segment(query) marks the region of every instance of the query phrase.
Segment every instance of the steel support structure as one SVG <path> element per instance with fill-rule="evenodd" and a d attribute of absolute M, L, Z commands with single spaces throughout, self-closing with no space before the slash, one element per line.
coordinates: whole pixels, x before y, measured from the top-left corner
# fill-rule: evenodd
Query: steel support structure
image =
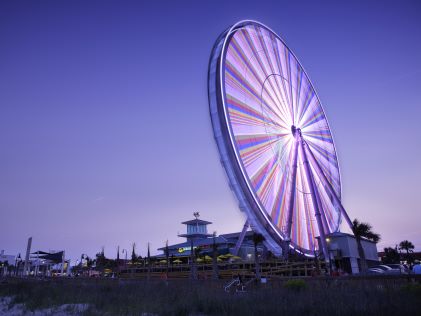
<path fill-rule="evenodd" d="M 304 151 L 306 148 L 309 153 L 310 160 L 311 160 L 319 177 L 323 180 L 325 186 L 339 207 L 341 212 L 348 224 L 351 229 L 352 230 L 353 230 L 353 226 L 352 222 L 347 213 L 340 200 L 336 194 L 333 188 L 327 179 L 324 173 L 313 154 L 307 143 L 304 140 Z"/>
<path fill-rule="evenodd" d="M 297 167 L 298 155 L 299 140 L 297 136 L 295 134 L 294 136 L 295 140 L 294 147 L 294 152 L 292 170 L 291 188 L 291 192 L 287 216 L 287 224 L 286 231 L 285 233 L 287 238 L 290 239 L 291 233 L 293 213 L 294 206 L 295 202 L 296 182 Z"/>
<path fill-rule="evenodd" d="M 327 247 L 325 233 L 322 220 L 322 217 L 318 200 L 314 179 L 311 171 L 310 166 L 305 150 L 304 145 L 304 141 L 300 131 L 299 131 L 301 156 L 303 160 L 303 164 L 305 169 L 306 178 L 309 185 L 311 197 L 313 204 L 317 224 L 320 236 L 320 242 L 326 263 L 330 261 L 328 249 Z"/>
<path fill-rule="evenodd" d="M 283 255 L 286 261 L 288 259 L 288 255 L 291 238 L 291 236 L 293 213 L 295 203 L 296 183 L 296 179 L 298 164 L 298 154 L 299 140 L 296 131 L 295 126 L 292 130 L 294 137 L 294 141 L 293 160 L 292 169 L 291 188 L 290 197 L 286 222 L 286 230 L 284 233 L 286 237 L 284 241 L 285 243 L 285 247 L 283 247 Z"/>
<path fill-rule="evenodd" d="M 238 256 L 238 253 L 241 246 L 243 242 L 247 231 L 249 227 L 249 223 L 247 219 L 240 234 L 234 249 L 233 254 L 233 255 Z"/>

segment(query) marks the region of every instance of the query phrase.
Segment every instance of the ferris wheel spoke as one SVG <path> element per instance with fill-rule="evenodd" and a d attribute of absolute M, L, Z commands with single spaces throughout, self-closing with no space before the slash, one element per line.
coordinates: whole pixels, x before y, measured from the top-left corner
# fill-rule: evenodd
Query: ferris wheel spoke
<path fill-rule="evenodd" d="M 294 103 L 294 98 L 292 84 L 291 65 L 291 56 L 289 51 L 285 48 L 287 50 L 285 54 L 286 58 L 287 67 L 288 79 L 289 90 L 290 98 L 290 102 L 289 104 L 291 116 L 293 124 L 294 126 L 295 124 L 294 107 L 295 101 Z"/>
<path fill-rule="evenodd" d="M 300 124 L 301 128 L 305 131 L 307 127 L 308 128 L 314 124 L 323 120 L 325 120 L 324 114 L 321 108 L 315 108 L 307 118 L 305 121 Z"/>
<path fill-rule="evenodd" d="M 270 155 L 266 153 L 270 151 L 271 151 L 272 148 L 274 144 L 278 141 L 280 140 L 277 139 L 273 139 L 273 140 L 261 142 L 261 143 L 256 142 L 254 143 L 248 144 L 241 149 L 242 148 L 239 148 L 240 154 L 246 166 L 249 166 L 255 163 L 260 159 L 265 156 Z"/>
<path fill-rule="evenodd" d="M 302 105 L 300 108 L 300 110 L 298 118 L 298 122 L 301 122 L 308 109 L 310 108 L 312 102 L 313 102 L 315 95 L 314 91 L 308 87 L 306 95 L 302 103 Z"/>
<path fill-rule="evenodd" d="M 262 104 L 266 110 L 271 112 L 277 119 L 277 124 L 286 126 L 287 124 L 283 118 L 278 113 L 274 112 L 273 108 L 259 96 L 259 93 L 253 85 L 249 84 L 249 82 L 241 79 L 239 74 L 234 70 L 232 64 L 227 65 L 228 72 L 226 73 L 234 86 L 234 83 L 238 83 L 239 85 L 248 95 L 256 100 L 261 100 Z M 257 119 L 260 114 L 256 109 L 252 109 L 243 102 L 234 96 L 230 96 L 233 101 L 230 103 L 234 103 L 240 111 L 245 112 L 251 114 Z M 276 101 L 271 98 L 271 101 L 276 105 Z"/>
<path fill-rule="evenodd" d="M 301 71 L 298 67 L 297 72 L 296 80 L 297 78 L 296 86 L 296 90 L 295 96 L 296 94 L 296 100 L 294 108 L 294 117 L 298 122 L 298 112 L 300 104 L 301 88 L 303 76 L 303 71 Z M 294 124 L 296 123 L 294 120 Z"/>
<path fill-rule="evenodd" d="M 289 113 L 289 117 L 291 113 L 289 107 L 287 106 L 291 104 L 291 99 L 289 93 L 288 95 L 287 85 L 288 79 L 284 77 L 283 73 L 283 69 L 282 64 L 280 60 L 280 53 L 278 45 L 277 44 L 273 45 L 273 50 L 275 51 L 276 59 L 279 71 L 282 78 L 281 83 L 282 81 L 282 90 L 280 89 L 281 94 L 285 96 L 285 101 L 284 105 L 286 106 L 286 109 Z"/>
<path fill-rule="evenodd" d="M 277 69 L 275 68 L 274 61 L 277 62 L 276 58 L 272 62 L 271 54 L 267 44 L 266 39 L 268 39 L 272 40 L 273 39 L 268 36 L 264 36 L 264 35 L 260 33 L 261 35 L 259 38 L 260 44 L 264 51 L 266 59 L 269 65 L 271 74 L 266 78 L 266 80 L 271 76 L 275 76 L 275 81 L 274 85 L 270 80 L 271 87 L 276 96 L 279 103 L 275 104 L 279 107 L 281 104 L 281 108 L 285 108 L 282 105 L 287 103 L 282 94 L 282 90 L 280 86 L 278 81 L 278 77 L 281 77 L 281 81 L 286 80 L 278 73 L 280 72 L 279 63 Z"/>

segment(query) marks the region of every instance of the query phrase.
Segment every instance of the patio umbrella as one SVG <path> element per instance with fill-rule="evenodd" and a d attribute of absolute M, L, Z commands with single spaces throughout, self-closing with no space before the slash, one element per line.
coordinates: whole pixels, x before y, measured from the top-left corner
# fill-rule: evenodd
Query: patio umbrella
<path fill-rule="evenodd" d="M 206 260 L 204 261 L 212 261 L 212 257 L 211 257 L 207 255 L 206 255 L 204 259 Z"/>

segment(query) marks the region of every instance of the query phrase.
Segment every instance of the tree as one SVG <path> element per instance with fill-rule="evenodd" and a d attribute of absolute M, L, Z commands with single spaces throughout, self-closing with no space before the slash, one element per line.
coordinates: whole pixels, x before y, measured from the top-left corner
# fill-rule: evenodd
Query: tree
<path fill-rule="evenodd" d="M 387 264 L 394 264 L 399 263 L 400 259 L 399 253 L 398 252 L 396 248 L 388 247 L 386 248 L 384 248 L 384 255 L 382 258 L 382 263 Z"/>
<path fill-rule="evenodd" d="M 120 253 L 119 255 L 120 249 L 118 245 L 117 249 L 117 253 L 116 260 L 117 266 L 119 266 L 120 258 Z"/>
<path fill-rule="evenodd" d="M 257 249 L 258 245 L 262 243 L 265 239 L 262 234 L 254 233 L 253 236 L 254 250 L 255 268 L 256 273 L 256 277 L 260 282 L 261 277 L 260 264 L 259 265 L 258 251 Z"/>
<path fill-rule="evenodd" d="M 134 242 L 132 245 L 132 251 L 131 258 L 132 264 L 136 263 L 138 259 L 137 254 L 136 256 L 135 249 L 136 245 Z"/>
<path fill-rule="evenodd" d="M 100 269 L 105 268 L 107 259 L 106 259 L 104 251 L 104 247 L 103 246 L 101 252 L 97 253 L 96 256 L 96 265 L 97 269 Z"/>
<path fill-rule="evenodd" d="M 358 219 L 354 219 L 353 224 L 352 230 L 354 235 L 356 239 L 358 251 L 360 259 L 361 272 L 364 274 L 367 272 L 368 268 L 365 253 L 362 244 L 362 239 L 366 239 L 372 241 L 376 243 L 380 240 L 380 235 L 372 231 L 372 226 L 368 223 L 361 222 L 360 223 Z"/>
<path fill-rule="evenodd" d="M 409 263 L 412 261 L 410 255 L 410 253 L 413 253 L 414 248 L 415 248 L 411 241 L 405 240 L 400 242 L 399 247 L 400 250 L 405 250 L 406 252 L 406 258 Z"/>

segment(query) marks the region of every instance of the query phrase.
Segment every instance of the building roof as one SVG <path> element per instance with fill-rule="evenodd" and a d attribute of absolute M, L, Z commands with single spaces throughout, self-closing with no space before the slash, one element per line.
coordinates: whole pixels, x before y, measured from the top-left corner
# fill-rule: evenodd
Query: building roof
<path fill-rule="evenodd" d="M 205 238 L 201 239 L 195 240 L 193 242 L 193 246 L 197 246 L 212 245 L 213 243 L 213 238 Z M 167 246 L 170 249 L 176 249 L 180 248 L 189 247 L 191 246 L 191 244 L 188 240 L 188 242 L 181 243 Z M 215 243 L 218 244 L 223 244 L 228 242 L 228 240 L 220 236 L 216 237 L 215 238 Z M 166 248 L 164 247 L 160 248 L 157 249 L 159 250 L 163 250 Z"/>
<path fill-rule="evenodd" d="M 194 220 L 190 220 L 188 221 L 182 222 L 182 224 L 189 225 L 205 225 L 212 224 L 212 222 L 210 222 L 198 219 L 192 219 Z"/>
<path fill-rule="evenodd" d="M 355 236 L 352 234 L 341 232 L 334 232 L 332 233 L 324 235 L 327 237 L 336 238 L 345 237 L 353 239 L 355 239 Z M 362 237 L 360 238 L 366 242 L 374 243 L 376 244 L 375 242 L 364 237 Z M 315 237 L 318 238 L 320 237 Z"/>
<path fill-rule="evenodd" d="M 213 236 L 212 234 L 202 233 L 197 232 L 193 233 L 180 234 L 177 236 L 182 237 L 189 238 L 200 237 L 204 238 Z"/>
<path fill-rule="evenodd" d="M 234 233 L 222 234 L 220 236 L 225 238 L 228 239 L 235 238 L 239 238 L 239 237 L 241 233 L 242 232 L 238 232 Z M 253 231 L 247 231 L 245 237 L 251 237 L 253 235 Z"/>

